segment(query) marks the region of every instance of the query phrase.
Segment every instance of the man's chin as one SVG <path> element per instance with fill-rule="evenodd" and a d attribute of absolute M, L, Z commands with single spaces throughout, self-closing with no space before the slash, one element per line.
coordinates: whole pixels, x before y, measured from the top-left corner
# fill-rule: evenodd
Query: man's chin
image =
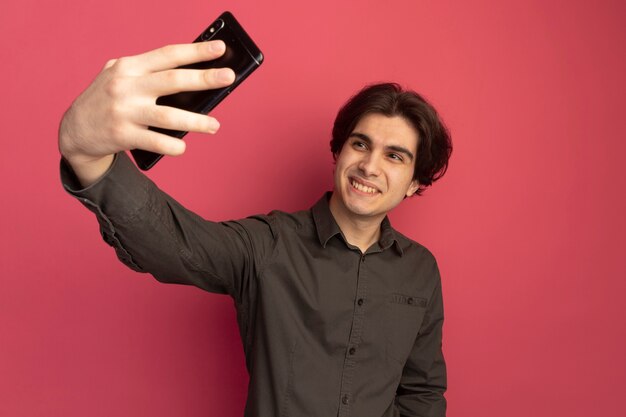
<path fill-rule="evenodd" d="M 372 204 L 364 204 L 362 203 L 358 204 L 350 203 L 346 205 L 349 212 L 353 215 L 360 217 L 370 217 L 375 215 L 376 211 Z"/>

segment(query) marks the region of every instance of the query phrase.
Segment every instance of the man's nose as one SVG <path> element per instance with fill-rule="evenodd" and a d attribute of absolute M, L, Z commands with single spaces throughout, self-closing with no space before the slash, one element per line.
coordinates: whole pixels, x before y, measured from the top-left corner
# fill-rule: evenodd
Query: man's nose
<path fill-rule="evenodd" d="M 380 161 L 378 156 L 374 153 L 369 153 L 368 155 L 364 155 L 360 162 L 358 166 L 365 176 L 378 176 L 380 173 Z"/>

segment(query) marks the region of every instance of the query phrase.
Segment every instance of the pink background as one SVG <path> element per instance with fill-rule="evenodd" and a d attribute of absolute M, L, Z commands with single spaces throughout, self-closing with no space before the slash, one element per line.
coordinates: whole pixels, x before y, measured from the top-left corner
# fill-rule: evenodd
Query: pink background
<path fill-rule="evenodd" d="M 436 253 L 442 271 L 447 315 L 444 346 L 449 368 L 449 417 L 622 416 L 626 379 L 626 250 L 625 145 L 626 4 L 622 1 L 336 1 L 132 1 L 128 0 L 47 2 L 30 0 L 7 0 L 0 11 L 3 149 L 1 159 L 0 416 L 242 416 L 247 380 L 231 300 L 189 287 L 164 285 L 126 269 L 100 239 L 94 217 L 64 193 L 58 180 L 57 126 L 63 111 L 109 59 L 192 39 L 222 10 L 231 9 L 265 51 L 266 63 L 215 112 L 223 126 L 218 137 L 188 136 L 188 155 L 162 161 L 149 175 L 186 206 L 213 220 L 231 219 L 274 209 L 293 210 L 309 207 L 332 183 L 328 138 L 337 106 L 366 82 L 394 79 L 421 92 L 435 104 L 452 130 L 455 148 L 448 174 L 423 196 L 403 203 L 391 216 L 395 226 Z"/>

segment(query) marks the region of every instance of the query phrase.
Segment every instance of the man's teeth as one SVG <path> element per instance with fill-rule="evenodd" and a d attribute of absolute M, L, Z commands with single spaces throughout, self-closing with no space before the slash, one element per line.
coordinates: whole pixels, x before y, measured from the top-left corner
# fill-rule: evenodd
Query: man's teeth
<path fill-rule="evenodd" d="M 352 186 L 360 191 L 372 194 L 376 193 L 377 191 L 376 189 L 366 186 L 363 185 L 353 180 L 351 184 L 352 184 Z"/>

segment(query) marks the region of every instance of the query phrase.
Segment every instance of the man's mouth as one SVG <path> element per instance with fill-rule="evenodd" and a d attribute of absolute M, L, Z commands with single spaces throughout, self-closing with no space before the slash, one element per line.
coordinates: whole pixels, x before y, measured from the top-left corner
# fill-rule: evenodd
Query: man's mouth
<path fill-rule="evenodd" d="M 354 178 L 350 178 L 350 182 L 352 186 L 353 187 L 358 190 L 365 193 L 370 194 L 375 194 L 379 192 L 377 189 L 364 184 L 358 181 Z"/>

